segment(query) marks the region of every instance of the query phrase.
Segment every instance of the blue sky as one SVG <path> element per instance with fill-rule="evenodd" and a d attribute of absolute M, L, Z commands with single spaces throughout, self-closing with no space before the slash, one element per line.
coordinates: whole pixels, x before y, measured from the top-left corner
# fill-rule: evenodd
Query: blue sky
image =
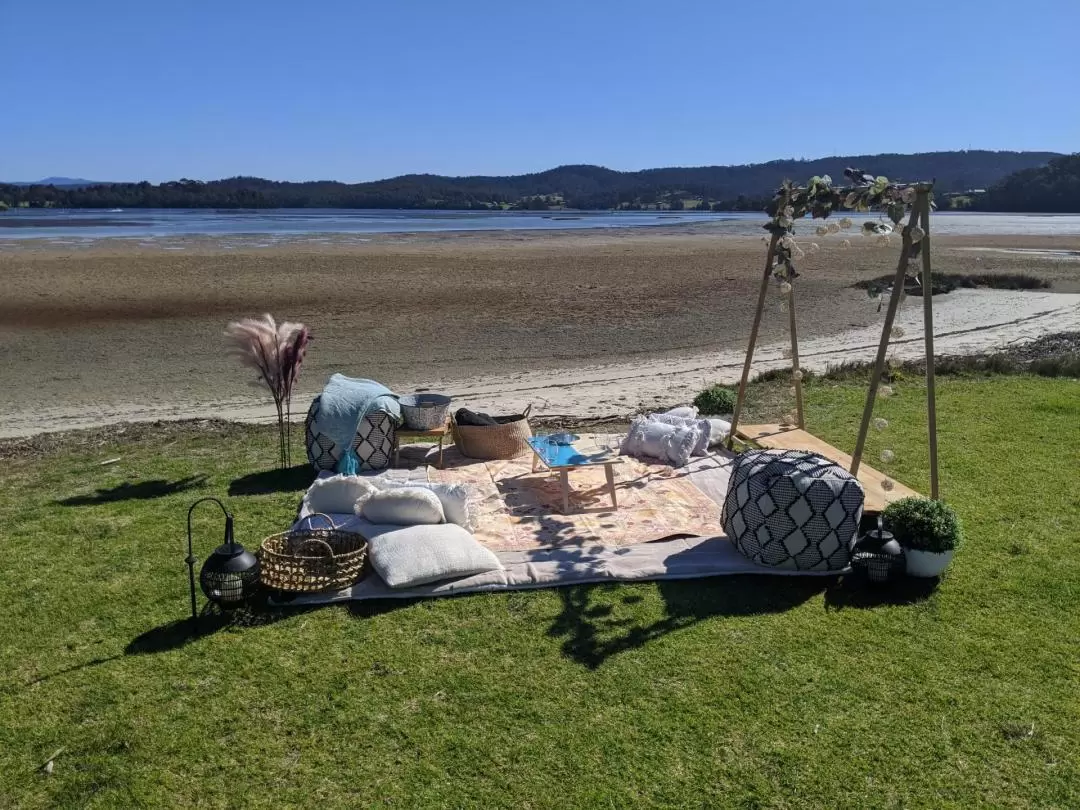
<path fill-rule="evenodd" d="M 0 178 L 20 181 L 58 174 L 104 180 L 212 179 L 241 173 L 285 180 L 326 179 L 361 181 L 410 172 L 505 174 L 536 171 L 567 163 L 595 163 L 618 169 L 755 162 L 790 157 L 968 148 L 1080 150 L 1080 0 L 947 0 L 900 2 L 798 2 L 739 0 L 420 1 L 248 0 L 0 0 L 0 118 Z"/>

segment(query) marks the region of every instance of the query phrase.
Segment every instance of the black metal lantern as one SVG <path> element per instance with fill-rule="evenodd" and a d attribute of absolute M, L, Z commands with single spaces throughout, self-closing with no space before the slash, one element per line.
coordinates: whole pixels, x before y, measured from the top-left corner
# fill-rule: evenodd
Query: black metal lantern
<path fill-rule="evenodd" d="M 259 585 L 259 560 L 234 540 L 233 517 L 216 497 L 205 497 L 193 503 L 189 509 L 187 522 L 188 540 L 188 555 L 185 561 L 189 568 L 189 579 L 192 619 L 197 619 L 197 613 L 194 566 L 198 559 L 193 555 L 191 518 L 194 509 L 203 502 L 211 501 L 217 504 L 225 515 L 224 541 L 205 561 L 199 575 L 200 586 L 207 599 L 217 604 L 224 610 L 234 609 L 245 603 L 253 594 Z"/>
<path fill-rule="evenodd" d="M 879 583 L 893 582 L 905 575 L 906 565 L 903 549 L 891 533 L 884 529 L 880 515 L 877 527 L 869 531 L 856 541 L 852 550 L 851 563 L 853 569 L 865 575 L 870 582 Z"/>

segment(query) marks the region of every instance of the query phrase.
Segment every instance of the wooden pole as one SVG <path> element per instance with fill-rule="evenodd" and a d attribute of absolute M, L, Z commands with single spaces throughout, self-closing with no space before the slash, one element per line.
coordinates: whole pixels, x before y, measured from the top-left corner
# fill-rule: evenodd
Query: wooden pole
<path fill-rule="evenodd" d="M 797 427 L 805 430 L 803 391 L 800 370 L 795 298 L 795 289 L 793 284 L 788 296 L 788 305 L 792 360 L 793 379 L 796 399 Z"/>
<path fill-rule="evenodd" d="M 934 356 L 934 331 L 932 297 L 932 277 L 930 247 L 930 230 L 929 213 L 930 209 L 929 188 L 921 187 L 917 190 L 917 206 L 920 213 L 921 228 L 924 233 L 921 243 L 922 271 L 922 280 L 927 396 L 928 430 L 930 462 L 931 496 L 933 500 L 939 500 L 938 457 L 936 419 L 935 365 Z"/>
<path fill-rule="evenodd" d="M 775 250 L 781 236 L 777 233 L 773 233 L 769 245 L 765 262 L 764 272 L 762 277 L 754 320 L 752 327 L 734 412 L 727 444 L 728 448 L 732 448 L 744 401 L 755 347 L 769 285 L 773 270 L 772 264 Z"/>
<path fill-rule="evenodd" d="M 912 210 L 907 227 L 903 230 L 901 254 L 898 263 L 876 358 L 874 371 L 870 383 L 850 470 L 851 474 L 857 477 L 879 385 L 884 369 L 891 331 L 900 300 L 903 295 L 911 245 L 909 229 L 916 223 L 920 207 L 916 204 Z"/>

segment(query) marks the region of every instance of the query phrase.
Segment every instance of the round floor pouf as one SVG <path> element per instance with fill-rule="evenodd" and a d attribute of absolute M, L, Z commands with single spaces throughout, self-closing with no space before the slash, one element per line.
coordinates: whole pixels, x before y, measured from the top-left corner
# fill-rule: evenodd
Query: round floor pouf
<path fill-rule="evenodd" d="M 396 438 L 396 423 L 390 415 L 381 411 L 367 414 L 360 423 L 352 445 L 360 462 L 360 470 L 378 470 L 386 468 L 390 463 Z M 308 459 L 317 471 L 335 470 L 342 452 L 335 442 L 319 429 L 318 418 L 320 397 L 316 396 L 309 409 L 305 421 L 305 443 Z"/>
<path fill-rule="evenodd" d="M 856 536 L 864 505 L 864 491 L 858 480 L 842 467 L 818 454 L 788 450 L 754 450 L 742 454 L 735 459 L 722 514 L 724 530 L 740 552 L 755 563 L 769 567 L 810 571 L 842 570 L 848 566 L 851 546 Z"/>

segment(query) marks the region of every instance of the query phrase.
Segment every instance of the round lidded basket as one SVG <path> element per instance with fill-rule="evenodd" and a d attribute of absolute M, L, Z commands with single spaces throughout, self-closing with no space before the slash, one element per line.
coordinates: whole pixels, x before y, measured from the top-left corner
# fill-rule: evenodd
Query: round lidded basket
<path fill-rule="evenodd" d="M 367 555 L 367 541 L 359 534 L 338 529 L 334 525 L 332 519 L 321 513 L 315 513 L 304 519 L 309 522 L 306 527 L 272 535 L 264 539 L 259 550 L 260 580 L 265 587 L 291 593 L 310 593 L 347 587 L 362 579 L 366 572 L 364 568 Z M 321 516 L 331 528 L 312 528 L 310 520 Z"/>
<path fill-rule="evenodd" d="M 451 401 L 450 397 L 438 394 L 424 394 L 405 395 L 398 399 L 406 429 L 411 430 L 429 431 L 444 427 L 448 421 Z"/>

